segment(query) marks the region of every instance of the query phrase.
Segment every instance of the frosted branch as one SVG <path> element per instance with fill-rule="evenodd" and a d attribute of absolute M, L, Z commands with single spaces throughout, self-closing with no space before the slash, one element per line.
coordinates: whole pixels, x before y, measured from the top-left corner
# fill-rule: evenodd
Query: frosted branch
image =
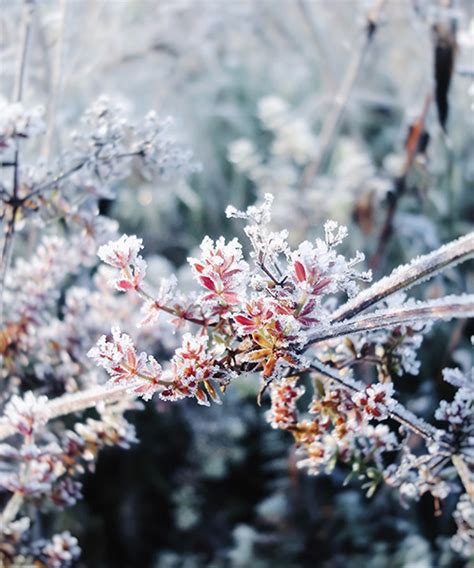
<path fill-rule="evenodd" d="M 331 321 L 338 322 L 349 319 L 391 295 L 402 290 L 406 290 L 431 278 L 443 270 L 465 261 L 474 256 L 474 232 L 455 240 L 426 255 L 420 256 L 408 264 L 397 268 L 388 276 L 381 279 L 335 311 Z"/>
<path fill-rule="evenodd" d="M 467 493 L 474 503 L 474 485 L 473 474 L 470 470 L 463 458 L 458 454 L 452 456 L 452 462 L 455 467 L 460 478 L 465 488 Z"/>
<path fill-rule="evenodd" d="M 451 296 L 425 302 L 418 302 L 415 306 L 401 307 L 390 309 L 379 310 L 371 314 L 334 324 L 313 334 L 307 345 L 330 339 L 355 333 L 378 330 L 400 325 L 409 325 L 424 321 L 441 320 L 448 320 L 458 318 L 474 317 L 474 295 L 466 295 L 462 296 Z"/>
<path fill-rule="evenodd" d="M 91 388 L 77 393 L 64 395 L 48 402 L 46 407 L 48 420 L 54 419 L 62 416 L 94 407 L 100 402 L 106 402 L 110 403 L 119 400 L 124 396 L 131 396 L 127 392 L 129 385 L 116 387 L 100 386 Z M 0 441 L 15 434 L 16 430 L 6 422 L 0 423 Z"/>

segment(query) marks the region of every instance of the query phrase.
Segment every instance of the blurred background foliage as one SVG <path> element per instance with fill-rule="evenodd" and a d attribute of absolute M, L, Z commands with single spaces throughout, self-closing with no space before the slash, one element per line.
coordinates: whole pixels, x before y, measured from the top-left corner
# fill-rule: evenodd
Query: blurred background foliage
<path fill-rule="evenodd" d="M 136 176 L 118 188 L 116 201 L 103 201 L 102 210 L 120 221 L 120 230 L 143 237 L 148 257 L 156 255 L 156 276 L 177 269 L 181 282 L 191 281 L 184 261 L 205 235 L 238 235 L 241 228 L 225 219 L 224 209 L 230 203 L 243 208 L 268 191 L 275 193 L 275 226 L 290 229 L 294 242 L 320 234 L 323 220 L 332 217 L 350 226 L 350 250 L 363 249 L 378 275 L 469 230 L 474 216 L 474 5 L 472 1 L 388 0 L 383 3 L 353 0 L 41 0 L 35 12 L 34 41 L 24 102 L 43 103 L 56 126 L 53 148 L 60 150 L 83 109 L 102 92 L 127 103 L 138 115 L 155 108 L 160 116 L 173 115 L 176 137 L 189 144 L 202 168 L 187 181 L 154 183 Z M 448 513 L 433 517 L 434 503 L 428 498 L 406 510 L 386 487 L 367 500 L 355 480 L 343 486 L 347 471 L 338 471 L 330 478 L 311 478 L 296 470 L 288 435 L 270 430 L 256 404 L 257 383 L 252 376 L 240 379 L 228 390 L 223 407 L 202 408 L 189 401 L 167 406 L 159 402 L 131 416 L 142 442 L 128 451 L 104 450 L 95 473 L 86 480 L 84 501 L 54 519 L 43 519 L 77 534 L 84 550 L 80 566 L 139 568 L 255 567 L 436 568 L 464 565 L 449 548 L 447 537 L 455 531 Z M 444 325 L 426 340 L 421 351 L 422 375 L 397 381 L 413 409 L 428 415 L 449 388 L 441 380 L 441 369 L 467 357 L 463 342 L 474 330 L 463 321 L 458 326 Z M 2 0 L 0 52 L 4 93 L 10 92 L 21 1 Z M 347 97 L 336 96 L 358 57 L 362 59 Z M 338 124 L 325 147 L 323 136 L 329 118 L 339 106 Z M 459 289 L 472 287 L 472 272 L 452 273 Z M 301 184 L 323 146 L 326 156 L 306 184 Z M 381 9 L 372 33 L 367 18 L 378 3 Z M 436 296 L 435 279 L 426 293 Z M 443 508 L 449 513 L 454 505 L 448 499 Z"/>

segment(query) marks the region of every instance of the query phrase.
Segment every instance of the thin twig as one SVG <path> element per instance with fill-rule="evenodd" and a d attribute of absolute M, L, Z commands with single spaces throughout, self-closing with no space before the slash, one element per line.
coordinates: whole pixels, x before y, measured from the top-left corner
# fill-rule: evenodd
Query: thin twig
<path fill-rule="evenodd" d="M 297 0 L 297 4 L 302 21 L 309 33 L 312 44 L 319 53 L 319 58 L 325 75 L 325 79 L 331 87 L 335 84 L 335 73 L 330 64 L 330 59 L 328 51 L 323 42 L 321 41 L 316 22 L 310 7 L 308 4 L 307 0 Z"/>
<path fill-rule="evenodd" d="M 29 39 L 34 8 L 34 0 L 24 0 L 22 12 L 22 17 L 20 31 L 20 42 L 17 72 L 16 73 L 12 99 L 16 102 L 20 102 L 23 96 L 24 82 Z"/>
<path fill-rule="evenodd" d="M 355 83 L 360 72 L 379 25 L 380 14 L 386 0 L 377 0 L 374 6 L 367 15 L 363 36 L 359 49 L 355 51 L 349 64 L 346 72 L 335 97 L 335 103 L 331 111 L 328 115 L 322 126 L 320 136 L 318 153 L 314 160 L 309 163 L 304 170 L 300 184 L 300 189 L 304 189 L 309 185 L 319 172 L 324 163 L 333 143 L 333 140 L 337 133 L 347 104 Z"/>
<path fill-rule="evenodd" d="M 60 96 L 61 86 L 62 66 L 64 46 L 64 41 L 65 23 L 67 8 L 67 0 L 60 0 L 60 27 L 58 37 L 56 42 L 54 59 L 52 71 L 51 90 L 48 102 L 47 115 L 47 130 L 43 147 L 42 148 L 43 156 L 48 160 L 51 150 L 54 138 L 56 110 L 57 104 Z"/>
<path fill-rule="evenodd" d="M 14 239 L 17 214 L 20 206 L 18 202 L 20 157 L 19 140 L 17 140 L 13 163 L 13 185 L 11 203 L 11 212 L 4 238 L 1 260 L 0 275 L 0 320 L 3 316 L 3 305 L 4 289 L 7 273 L 11 259 Z M 18 65 L 16 74 L 12 99 L 16 102 L 21 102 L 23 94 L 24 81 L 28 49 L 34 5 L 33 0 L 25 0 L 23 5 L 19 48 Z"/>
<path fill-rule="evenodd" d="M 23 497 L 21 493 L 15 491 L 5 506 L 4 510 L 0 516 L 0 527 L 7 527 L 14 520 L 18 513 L 23 503 Z"/>
<path fill-rule="evenodd" d="M 143 287 L 139 286 L 134 289 L 140 297 L 144 300 L 150 303 L 154 309 L 159 310 L 174 316 L 174 317 L 179 318 L 204 327 L 212 327 L 218 324 L 216 322 L 208 322 L 206 319 L 196 318 L 192 316 L 188 316 L 186 313 L 181 314 L 174 308 L 164 305 L 159 302 L 149 293 L 143 288 Z"/>
<path fill-rule="evenodd" d="M 58 183 L 69 177 L 84 167 L 92 158 L 87 157 L 81 159 L 77 164 L 64 172 L 62 172 L 49 181 L 34 189 L 21 200 L 23 202 L 27 201 L 40 194 L 57 186 Z M 136 151 L 128 152 L 115 156 L 114 159 L 124 159 L 143 155 L 143 150 L 138 150 Z M 108 161 L 109 158 L 97 156 L 98 161 Z"/>
<path fill-rule="evenodd" d="M 474 501 L 474 484 L 473 473 L 472 473 L 461 455 L 457 454 L 452 456 L 451 460 L 456 469 L 459 476 L 464 486 L 469 497 Z"/>
<path fill-rule="evenodd" d="M 387 196 L 387 207 L 384 221 L 377 240 L 377 247 L 369 261 L 370 268 L 374 270 L 379 266 L 391 237 L 393 233 L 394 220 L 399 201 L 406 191 L 407 185 L 407 178 L 419 150 L 419 145 L 424 129 L 426 118 L 432 97 L 430 92 L 425 98 L 423 108 L 420 115 L 413 125 L 406 144 L 406 155 L 404 165 L 401 174 L 395 179 L 393 190 Z"/>

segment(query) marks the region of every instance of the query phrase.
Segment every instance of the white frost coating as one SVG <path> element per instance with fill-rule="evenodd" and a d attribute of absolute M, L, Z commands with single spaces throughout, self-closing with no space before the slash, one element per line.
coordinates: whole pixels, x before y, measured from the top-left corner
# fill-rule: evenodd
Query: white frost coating
<path fill-rule="evenodd" d="M 92 387 L 86 390 L 72 394 L 67 394 L 47 402 L 46 405 L 46 415 L 48 420 L 72 413 L 81 411 L 92 407 L 96 407 L 101 401 L 112 402 L 123 399 L 126 396 L 130 396 L 127 392 L 128 386 L 111 387 L 106 385 Z M 4 420 L 0 422 L 0 441 L 15 434 L 17 430 L 11 425 Z"/>
<path fill-rule="evenodd" d="M 351 334 L 382 329 L 393 326 L 415 324 L 421 321 L 447 320 L 458 318 L 474 317 L 474 295 L 449 296 L 424 302 L 420 301 L 411 306 L 378 310 L 371 314 L 359 317 L 326 327 L 310 337 L 308 344 L 328 339 Z"/>
<path fill-rule="evenodd" d="M 332 322 L 339 322 L 350 318 L 398 291 L 405 290 L 415 285 L 427 280 L 446 268 L 453 266 L 474 256 L 474 231 L 455 240 L 426 255 L 415 258 L 409 264 L 398 267 L 388 276 L 381 279 L 336 310 L 332 317 Z"/>

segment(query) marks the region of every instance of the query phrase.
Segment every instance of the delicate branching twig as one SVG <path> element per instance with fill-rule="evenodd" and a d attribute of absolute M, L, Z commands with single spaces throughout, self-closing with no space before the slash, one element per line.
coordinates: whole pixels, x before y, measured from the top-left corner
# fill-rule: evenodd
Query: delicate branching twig
<path fill-rule="evenodd" d="M 185 313 L 180 313 L 174 308 L 164 305 L 157 301 L 156 301 L 154 297 L 141 286 L 137 286 L 135 290 L 140 297 L 144 300 L 148 302 L 152 305 L 154 309 L 162 311 L 177 318 L 181 318 L 186 321 L 202 326 L 207 327 L 207 326 L 212 327 L 217 324 L 214 322 L 210 322 L 202 318 L 197 318 L 192 316 Z"/>
<path fill-rule="evenodd" d="M 58 174 L 52 179 L 45 183 L 35 188 L 20 201 L 24 202 L 27 201 L 51 189 L 54 189 L 58 184 L 66 179 L 86 166 L 92 158 L 86 157 L 82 159 L 74 166 L 65 171 Z M 124 153 L 116 156 L 113 158 L 118 160 L 135 157 L 143 155 L 142 150 L 136 150 L 138 151 Z M 108 158 L 97 156 L 98 161 L 107 161 Z"/>
<path fill-rule="evenodd" d="M 415 415 L 407 410 L 402 405 L 398 404 L 387 410 L 387 415 L 420 436 L 427 441 L 431 442 L 435 440 L 438 434 L 438 430 Z M 363 391 L 365 385 L 353 379 L 349 376 L 345 376 L 316 359 L 311 362 L 310 368 L 320 374 L 334 381 L 354 393 L 358 393 Z"/>

